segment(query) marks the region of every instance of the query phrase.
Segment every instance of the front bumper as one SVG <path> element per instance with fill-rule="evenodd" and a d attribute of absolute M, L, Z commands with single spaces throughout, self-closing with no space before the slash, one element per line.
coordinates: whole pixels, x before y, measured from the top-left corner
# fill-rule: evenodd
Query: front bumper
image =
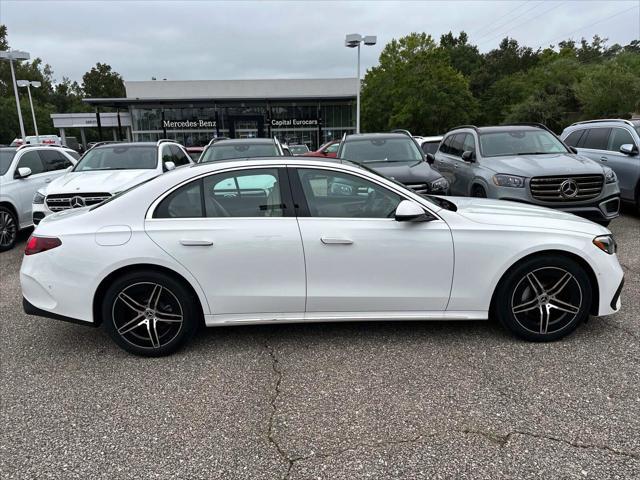
<path fill-rule="evenodd" d="M 38 225 L 43 218 L 53 213 L 52 211 L 47 208 L 46 204 L 37 204 L 33 203 L 32 206 L 32 220 L 34 225 Z"/>
<path fill-rule="evenodd" d="M 498 198 L 502 200 L 524 203 L 555 209 L 576 215 L 593 221 L 600 222 L 613 220 L 619 216 L 620 206 L 620 197 L 618 193 L 604 198 L 599 198 L 585 204 L 569 204 L 540 202 L 530 197 L 524 197 L 499 196 Z"/>

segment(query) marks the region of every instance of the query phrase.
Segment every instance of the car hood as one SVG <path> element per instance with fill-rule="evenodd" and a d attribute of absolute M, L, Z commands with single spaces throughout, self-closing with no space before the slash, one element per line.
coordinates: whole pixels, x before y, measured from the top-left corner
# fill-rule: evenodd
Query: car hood
<path fill-rule="evenodd" d="M 384 176 L 392 179 L 404 184 L 410 184 L 430 182 L 441 178 L 441 174 L 430 167 L 430 165 L 424 161 L 396 162 L 391 162 L 382 161 L 378 162 L 368 162 L 364 165 L 374 170 Z"/>
<path fill-rule="evenodd" d="M 134 186 L 158 175 L 158 171 L 154 169 L 136 169 L 131 170 L 92 171 L 78 172 L 70 172 L 52 181 L 47 187 L 46 194 L 75 193 L 90 193 L 105 192 L 113 194 Z"/>
<path fill-rule="evenodd" d="M 510 201 L 464 197 L 443 197 L 457 205 L 457 213 L 469 220 L 478 223 L 494 225 L 532 227 L 543 229 L 550 229 L 584 233 L 596 236 L 610 233 L 607 229 L 595 223 L 572 214 L 548 208 Z"/>
<path fill-rule="evenodd" d="M 528 155 L 501 157 L 491 157 L 480 160 L 483 166 L 498 173 L 512 174 L 527 177 L 563 175 L 561 176 L 592 174 L 603 174 L 604 171 L 601 165 L 594 161 L 582 156 L 573 154 L 546 154 L 542 155 Z"/>

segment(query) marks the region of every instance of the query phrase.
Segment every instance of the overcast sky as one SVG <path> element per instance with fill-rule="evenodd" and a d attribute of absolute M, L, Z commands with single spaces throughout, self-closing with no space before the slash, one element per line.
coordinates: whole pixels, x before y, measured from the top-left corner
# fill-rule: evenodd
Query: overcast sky
<path fill-rule="evenodd" d="M 26 51 L 52 65 L 57 81 L 64 76 L 80 81 L 82 74 L 98 62 L 108 63 L 127 80 L 149 80 L 153 76 L 170 80 L 305 77 L 325 78 L 355 76 L 355 51 L 343 46 L 344 34 L 355 33 L 378 35 L 378 46 L 363 48 L 363 69 L 375 65 L 384 43 L 414 31 L 430 33 L 437 40 L 442 33 L 466 31 L 483 52 L 491 50 L 506 34 L 531 47 L 548 46 L 568 37 L 578 39 L 596 34 L 609 38 L 609 43 L 625 44 L 640 37 L 640 0 L 602 1 L 555 0 L 390 2 L 374 1 L 342 2 L 275 2 L 265 1 L 243 2 L 175 2 L 161 1 L 127 2 L 123 1 L 47 2 L 0 0 L 0 23 L 8 25 L 10 47 Z"/>

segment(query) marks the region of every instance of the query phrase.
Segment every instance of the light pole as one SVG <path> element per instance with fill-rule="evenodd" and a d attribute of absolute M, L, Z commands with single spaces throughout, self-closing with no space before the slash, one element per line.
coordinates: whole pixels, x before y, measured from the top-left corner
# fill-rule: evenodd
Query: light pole
<path fill-rule="evenodd" d="M 363 36 L 359 34 L 347 34 L 345 38 L 345 46 L 349 48 L 353 48 L 357 47 L 357 100 L 356 123 L 356 133 L 360 133 L 360 91 L 361 87 L 360 76 L 360 49 L 361 43 L 370 46 L 375 45 L 377 41 L 377 36 Z"/>
<path fill-rule="evenodd" d="M 30 91 L 30 87 L 38 88 L 41 86 L 41 82 L 37 81 L 19 80 L 17 82 L 18 87 L 27 87 L 29 99 L 32 115 L 34 127 L 36 138 L 36 143 L 40 143 L 39 135 L 37 125 L 32 98 Z"/>
<path fill-rule="evenodd" d="M 14 67 L 13 66 L 13 60 L 27 60 L 30 58 L 30 54 L 26 52 L 18 51 L 0 51 L 0 59 L 5 59 L 9 61 L 15 97 L 22 140 L 26 143 L 26 138 L 20 105 L 18 91 L 16 83 Z"/>

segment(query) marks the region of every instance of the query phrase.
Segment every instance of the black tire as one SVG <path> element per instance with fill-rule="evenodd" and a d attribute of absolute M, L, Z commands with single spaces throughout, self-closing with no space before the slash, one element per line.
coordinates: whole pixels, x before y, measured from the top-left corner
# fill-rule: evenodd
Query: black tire
<path fill-rule="evenodd" d="M 477 185 L 472 186 L 471 195 L 472 197 L 481 198 L 487 198 L 487 194 L 486 191 L 483 186 Z"/>
<path fill-rule="evenodd" d="M 201 323 L 202 313 L 199 308 L 199 303 L 194 294 L 179 281 L 167 274 L 153 271 L 142 271 L 127 273 L 114 281 L 105 293 L 101 309 L 103 326 L 114 341 L 123 349 L 132 354 L 149 357 L 157 357 L 172 354 L 191 338 Z"/>
<path fill-rule="evenodd" d="M 15 245 L 19 227 L 17 219 L 12 210 L 4 206 L 0 206 L 0 252 L 12 249 Z"/>
<path fill-rule="evenodd" d="M 572 259 L 559 255 L 553 254 L 533 257 L 518 264 L 507 272 L 499 284 L 494 299 L 494 311 L 502 325 L 519 337 L 529 341 L 542 342 L 558 340 L 573 332 L 580 324 L 587 320 L 592 300 L 592 287 L 588 276 L 583 267 Z M 560 290 L 559 282 L 561 278 L 568 279 Z M 571 307 L 571 311 L 558 309 Z"/>

